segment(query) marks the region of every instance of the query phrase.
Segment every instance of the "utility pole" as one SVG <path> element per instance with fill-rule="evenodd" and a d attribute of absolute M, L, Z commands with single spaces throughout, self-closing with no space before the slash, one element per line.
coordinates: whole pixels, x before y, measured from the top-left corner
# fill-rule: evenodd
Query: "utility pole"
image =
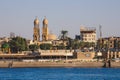
<path fill-rule="evenodd" d="M 99 31 L 100 35 L 99 33 L 100 38 L 98 39 L 100 39 L 99 46 L 99 51 L 102 47 L 102 28 L 101 30 L 102 26 L 100 24 L 99 26 Z"/>
<path fill-rule="evenodd" d="M 102 29 L 101 31 L 102 26 L 100 24 L 99 26 L 100 38 L 102 38 Z"/>
<path fill-rule="evenodd" d="M 102 31 L 101 30 L 102 26 L 100 24 L 99 27 L 99 34 L 100 32 L 99 37 L 99 41 L 98 46 L 99 52 L 97 53 L 98 57 L 98 61 L 100 58 L 101 56 L 102 58 L 102 54 L 103 55 L 101 51 L 102 45 Z"/>

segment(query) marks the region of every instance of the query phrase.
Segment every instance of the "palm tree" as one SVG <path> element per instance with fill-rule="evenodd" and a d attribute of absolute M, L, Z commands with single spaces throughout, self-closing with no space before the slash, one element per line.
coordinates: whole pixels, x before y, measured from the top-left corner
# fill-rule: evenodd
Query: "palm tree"
<path fill-rule="evenodd" d="M 61 32 L 60 41 L 61 39 L 63 41 L 63 45 L 62 46 L 64 46 L 66 50 L 66 46 L 67 46 L 69 41 L 68 38 L 67 34 L 68 36 L 68 31 L 64 30 L 62 30 Z M 66 44 L 65 42 L 66 40 Z M 61 45 L 60 45 L 60 46 L 61 46 Z"/>
<path fill-rule="evenodd" d="M 67 38 L 68 32 L 69 31 L 63 30 L 61 32 L 62 36 L 61 37 L 62 40 L 66 40 L 68 37 Z"/>

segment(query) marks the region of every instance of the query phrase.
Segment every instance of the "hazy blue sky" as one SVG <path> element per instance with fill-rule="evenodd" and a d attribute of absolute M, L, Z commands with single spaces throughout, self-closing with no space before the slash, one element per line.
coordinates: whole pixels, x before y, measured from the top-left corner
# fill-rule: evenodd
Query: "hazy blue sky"
<path fill-rule="evenodd" d="M 73 38 L 74 38 L 74 35 L 79 34 L 80 34 L 80 26 L 83 25 L 87 27 L 96 27 L 98 32 L 99 26 L 100 23 L 102 26 L 103 37 L 110 36 L 119 36 L 120 38 L 120 0 L 0 0 L 0 37 L 6 36 L 10 36 L 9 35 L 10 32 L 14 32 L 17 35 L 19 35 L 29 39 L 32 39 L 33 33 L 33 26 L 34 28 L 33 21 L 37 15 L 40 21 L 40 28 L 42 28 L 42 21 L 44 18 L 44 16 L 46 16 L 49 22 L 49 31 L 56 34 L 57 35 L 59 35 L 61 30 L 68 30 L 69 32 L 69 36 Z"/>

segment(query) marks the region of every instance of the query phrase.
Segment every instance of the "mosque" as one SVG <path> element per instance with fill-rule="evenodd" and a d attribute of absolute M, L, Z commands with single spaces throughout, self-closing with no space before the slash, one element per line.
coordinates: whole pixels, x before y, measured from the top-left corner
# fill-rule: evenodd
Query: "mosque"
<path fill-rule="evenodd" d="M 57 38 L 55 34 L 51 33 L 49 33 L 48 24 L 48 19 L 47 21 L 46 16 L 43 20 L 42 25 L 42 30 L 40 27 L 40 22 L 38 18 L 37 17 L 34 21 L 33 36 L 33 44 L 37 44 L 38 45 L 46 43 L 51 44 L 54 46 L 54 47 L 60 45 L 62 42 L 63 44 L 63 41 L 58 39 Z M 39 49 L 38 51 L 40 52 L 40 58 L 45 59 L 62 58 L 65 58 L 63 59 L 68 58 L 72 58 L 73 56 L 73 52 L 69 50 L 58 50 L 55 48 L 54 49 L 48 50 L 43 50 Z M 67 42 L 64 41 L 64 44 L 65 42 L 67 46 Z M 43 34 L 40 34 L 41 33 Z"/>
<path fill-rule="evenodd" d="M 35 44 L 39 44 L 45 42 L 49 42 L 57 39 L 56 35 L 52 33 L 49 33 L 48 24 L 48 19 L 47 21 L 46 16 L 43 20 L 42 25 L 43 23 L 42 29 L 40 29 L 40 22 L 38 18 L 37 17 L 34 21 L 33 35 L 33 43 Z M 42 34 L 40 34 L 41 32 L 39 31 L 42 31 Z M 42 38 L 42 40 L 39 39 Z"/>

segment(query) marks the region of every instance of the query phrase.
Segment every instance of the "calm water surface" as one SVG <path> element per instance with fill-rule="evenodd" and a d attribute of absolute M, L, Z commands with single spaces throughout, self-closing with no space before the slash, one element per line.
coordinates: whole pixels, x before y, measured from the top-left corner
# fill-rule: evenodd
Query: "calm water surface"
<path fill-rule="evenodd" d="M 0 80 L 120 80 L 120 69 L 118 68 L 119 69 L 115 68 L 0 68 Z"/>

